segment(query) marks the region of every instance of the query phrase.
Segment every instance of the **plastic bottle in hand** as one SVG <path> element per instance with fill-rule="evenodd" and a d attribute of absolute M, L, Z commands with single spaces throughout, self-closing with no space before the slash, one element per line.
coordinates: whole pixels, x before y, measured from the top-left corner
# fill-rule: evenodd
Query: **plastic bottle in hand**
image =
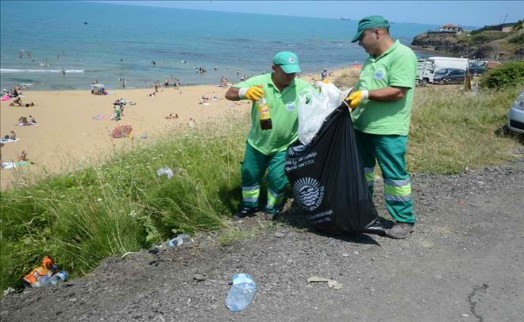
<path fill-rule="evenodd" d="M 272 122 L 270 114 L 270 110 L 269 106 L 265 97 L 262 97 L 261 99 L 256 102 L 257 109 L 259 114 L 260 124 L 262 130 L 268 130 L 272 129 Z"/>
<path fill-rule="evenodd" d="M 233 276 L 232 286 L 229 291 L 226 300 L 226 306 L 230 311 L 236 312 L 244 310 L 252 301 L 254 297 L 257 290 L 256 284 L 253 280 L 249 274 L 244 273 L 240 273 Z"/>
<path fill-rule="evenodd" d="M 68 278 L 68 273 L 64 271 L 60 271 L 53 275 L 49 280 L 49 284 L 53 285 L 57 285 L 58 283 L 66 281 Z"/>
<path fill-rule="evenodd" d="M 172 239 L 167 242 L 167 246 L 170 248 L 174 248 L 178 247 L 184 243 L 190 240 L 190 236 L 186 234 L 181 234 L 176 237 Z"/>

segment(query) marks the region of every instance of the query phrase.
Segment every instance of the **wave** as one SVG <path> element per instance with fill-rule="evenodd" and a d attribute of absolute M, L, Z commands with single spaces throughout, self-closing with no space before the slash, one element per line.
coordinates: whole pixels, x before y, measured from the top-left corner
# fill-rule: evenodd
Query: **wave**
<path fill-rule="evenodd" d="M 62 69 L 57 70 L 47 69 L 2 69 L 4 68 L 0 69 L 0 73 L 62 73 Z M 65 70 L 66 73 L 83 73 L 86 71 L 84 70 Z"/>

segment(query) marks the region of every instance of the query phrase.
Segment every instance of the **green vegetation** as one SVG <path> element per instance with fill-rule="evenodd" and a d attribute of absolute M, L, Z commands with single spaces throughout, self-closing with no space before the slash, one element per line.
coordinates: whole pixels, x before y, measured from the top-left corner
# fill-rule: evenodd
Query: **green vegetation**
<path fill-rule="evenodd" d="M 493 30 L 488 30 L 480 31 L 476 30 L 471 32 L 468 34 L 463 34 L 456 37 L 456 43 L 466 43 L 472 46 L 478 46 L 486 44 L 500 39 L 504 39 L 517 34 L 513 32 L 511 33 Z"/>
<path fill-rule="evenodd" d="M 524 43 L 524 33 L 521 33 L 521 34 L 511 37 L 508 41 L 509 43 L 523 45 Z"/>
<path fill-rule="evenodd" d="M 45 255 L 52 256 L 60 267 L 66 269 L 76 277 L 91 271 L 105 257 L 151 247 L 178 233 L 222 229 L 226 230 L 220 241 L 226 244 L 245 235 L 241 232 L 228 229 L 227 222 L 240 200 L 240 178 L 239 169 L 249 124 L 246 114 L 222 123 L 214 123 L 204 128 L 183 133 L 172 133 L 153 145 L 126 153 L 114 153 L 113 158 L 101 166 L 89 167 L 77 172 L 45 178 L 31 185 L 0 193 L 1 233 L 0 273 L 2 278 L 0 287 L 21 286 L 20 279 L 40 262 Z M 495 91 L 481 91 L 476 97 L 453 86 L 436 86 L 427 88 L 417 88 L 413 114 L 408 161 L 411 172 L 458 173 L 467 168 L 476 168 L 512 159 L 511 151 L 519 144 L 515 138 L 496 135 L 497 131 L 505 124 L 507 109 L 520 91 L 518 87 Z M 176 173 L 172 179 L 157 175 L 156 170 L 167 166 Z M 28 180 L 27 175 L 17 168 L 19 181 Z"/>
<path fill-rule="evenodd" d="M 512 62 L 503 64 L 502 66 L 492 70 L 488 74 L 484 75 L 481 81 L 481 87 L 488 89 L 499 89 L 506 88 L 511 86 L 515 86 L 524 85 L 524 62 L 520 61 L 521 62 Z"/>
<path fill-rule="evenodd" d="M 506 116 L 508 109 L 521 90 L 518 86 L 498 91 L 480 91 L 477 96 L 472 96 L 471 92 L 462 92 L 460 86 L 445 88 L 449 86 L 433 86 L 425 88 L 417 88 L 413 112 L 407 161 L 411 172 L 419 172 L 453 174 L 463 171 L 467 168 L 473 169 L 495 164 L 511 159 L 513 150 L 518 144 L 518 139 L 498 135 L 501 129 L 507 121 Z"/>

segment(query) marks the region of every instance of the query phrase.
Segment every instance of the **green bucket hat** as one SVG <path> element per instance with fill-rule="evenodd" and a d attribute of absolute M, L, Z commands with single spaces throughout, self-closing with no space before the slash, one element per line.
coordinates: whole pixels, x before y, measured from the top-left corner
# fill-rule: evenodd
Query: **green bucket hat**
<path fill-rule="evenodd" d="M 369 29 L 378 28 L 389 28 L 389 23 L 384 17 L 380 16 L 369 16 L 360 20 L 358 26 L 357 32 L 355 36 L 353 38 L 351 42 L 353 43 L 359 41 L 364 31 Z"/>

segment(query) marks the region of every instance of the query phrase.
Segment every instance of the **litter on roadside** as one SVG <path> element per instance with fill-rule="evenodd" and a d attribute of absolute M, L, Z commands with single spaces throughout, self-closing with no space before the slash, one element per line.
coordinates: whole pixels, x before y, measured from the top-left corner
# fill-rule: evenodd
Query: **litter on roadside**
<path fill-rule="evenodd" d="M 327 282 L 329 288 L 337 290 L 342 288 L 343 284 L 340 283 L 332 279 L 314 276 L 307 279 L 308 283 L 319 282 Z"/>
<path fill-rule="evenodd" d="M 174 174 L 173 170 L 168 167 L 163 167 L 157 170 L 157 175 L 160 176 L 164 175 L 169 179 L 173 178 Z"/>
<path fill-rule="evenodd" d="M 41 266 L 34 269 L 22 279 L 24 285 L 29 288 L 33 288 L 50 285 L 55 285 L 62 281 L 67 280 L 68 276 L 67 272 L 59 270 L 58 266 L 57 266 L 52 258 L 46 255 L 42 261 Z"/>

